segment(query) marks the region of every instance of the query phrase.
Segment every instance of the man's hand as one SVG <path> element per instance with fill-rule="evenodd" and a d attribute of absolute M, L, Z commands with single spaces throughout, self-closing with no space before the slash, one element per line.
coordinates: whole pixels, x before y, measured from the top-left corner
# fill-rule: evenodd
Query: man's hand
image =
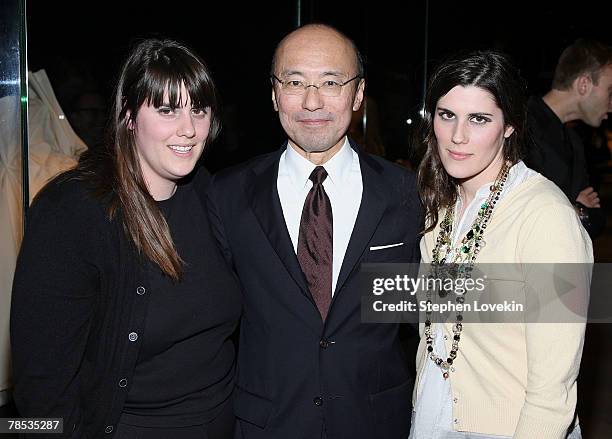
<path fill-rule="evenodd" d="M 599 198 L 598 193 L 594 191 L 593 187 L 585 187 L 578 195 L 576 201 L 580 203 L 589 208 L 599 208 L 601 207 Z"/>

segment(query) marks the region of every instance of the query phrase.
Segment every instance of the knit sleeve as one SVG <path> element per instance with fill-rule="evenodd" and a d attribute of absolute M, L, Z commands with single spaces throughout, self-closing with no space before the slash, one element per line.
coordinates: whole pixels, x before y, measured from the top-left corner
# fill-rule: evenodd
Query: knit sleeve
<path fill-rule="evenodd" d="M 78 197 L 57 188 L 43 192 L 32 206 L 30 220 L 24 238 L 17 263 L 12 292 L 11 323 L 11 336 L 14 383 L 14 398 L 20 414 L 25 417 L 53 417 L 64 418 L 64 437 L 78 437 L 80 388 L 80 368 L 83 358 L 98 289 L 98 274 L 92 259 L 97 247 L 96 237 L 102 234 L 97 221 L 92 216 L 92 210 Z"/>
<path fill-rule="evenodd" d="M 530 215 L 526 209 L 524 222 L 517 243 L 518 259 L 523 265 L 529 303 L 539 303 L 539 312 L 546 324 L 532 317 L 525 325 L 525 333 L 528 370 L 525 400 L 513 439 L 564 439 L 574 417 L 577 395 L 576 383 L 583 348 L 585 323 L 567 320 L 568 314 L 555 314 L 560 307 L 565 309 L 575 307 L 583 310 L 588 303 L 588 294 L 593 257 L 591 241 L 579 222 L 575 212 L 567 200 L 560 199 L 537 204 Z M 557 300 L 552 304 L 551 297 Z"/>

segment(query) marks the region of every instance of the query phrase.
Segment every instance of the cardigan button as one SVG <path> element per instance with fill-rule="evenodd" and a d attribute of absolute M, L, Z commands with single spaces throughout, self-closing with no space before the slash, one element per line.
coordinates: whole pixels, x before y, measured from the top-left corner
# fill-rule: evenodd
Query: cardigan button
<path fill-rule="evenodd" d="M 144 295 L 146 292 L 146 290 L 144 286 L 138 286 L 136 290 L 137 294 L 140 295 Z"/>
<path fill-rule="evenodd" d="M 127 379 L 124 378 L 120 380 L 118 384 L 119 386 L 120 387 L 125 388 L 127 385 Z"/>
<path fill-rule="evenodd" d="M 138 334 L 135 332 L 130 332 L 128 336 L 130 342 L 135 342 L 138 338 Z"/>
<path fill-rule="evenodd" d="M 111 425 L 107 425 L 105 429 L 105 433 L 108 434 L 112 433 L 113 429 L 113 426 Z"/>

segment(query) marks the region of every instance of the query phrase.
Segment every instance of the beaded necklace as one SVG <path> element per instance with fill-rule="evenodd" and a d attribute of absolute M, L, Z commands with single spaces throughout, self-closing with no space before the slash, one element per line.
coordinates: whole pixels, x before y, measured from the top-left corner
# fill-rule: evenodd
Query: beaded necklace
<path fill-rule="evenodd" d="M 482 204 L 472 225 L 462 240 L 450 262 L 458 265 L 452 274 L 457 277 L 470 278 L 476 256 L 485 245 L 483 235 L 492 215 L 493 210 L 499 199 L 511 167 L 508 163 L 504 163 L 494 183 L 490 188 L 490 192 L 486 201 Z M 434 353 L 433 344 L 432 324 L 431 319 L 432 311 L 429 307 L 426 313 L 425 329 L 424 333 L 426 341 L 428 356 L 443 372 L 443 378 L 447 379 L 453 363 L 456 358 L 462 329 L 463 315 L 458 311 L 456 315 L 456 321 L 452 329 L 454 333 L 451 350 L 448 357 L 445 361 Z M 439 278 L 441 268 L 447 263 L 446 258 L 453 252 L 452 243 L 452 228 L 454 220 L 454 209 L 448 208 L 440 226 L 440 232 L 437 238 L 435 247 L 432 252 L 432 276 Z M 456 304 L 463 304 L 465 300 L 463 293 L 456 293 Z M 426 293 L 427 303 L 431 306 L 432 292 L 428 289 Z M 439 291 L 440 298 L 446 296 L 445 292 Z M 443 249 L 444 254 L 440 254 Z"/>

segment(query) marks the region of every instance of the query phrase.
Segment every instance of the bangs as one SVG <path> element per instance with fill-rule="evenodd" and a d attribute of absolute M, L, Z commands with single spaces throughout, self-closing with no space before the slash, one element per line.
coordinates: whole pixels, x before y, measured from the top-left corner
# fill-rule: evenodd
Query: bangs
<path fill-rule="evenodd" d="M 165 55 L 151 62 L 141 80 L 138 107 L 144 103 L 158 107 L 166 105 L 173 109 L 183 107 L 190 101 L 193 108 L 202 108 L 210 107 L 212 111 L 216 111 L 217 103 L 212 82 L 203 65 L 194 59 L 181 56 L 169 56 Z M 183 96 L 182 89 L 183 84 L 188 96 Z"/>

